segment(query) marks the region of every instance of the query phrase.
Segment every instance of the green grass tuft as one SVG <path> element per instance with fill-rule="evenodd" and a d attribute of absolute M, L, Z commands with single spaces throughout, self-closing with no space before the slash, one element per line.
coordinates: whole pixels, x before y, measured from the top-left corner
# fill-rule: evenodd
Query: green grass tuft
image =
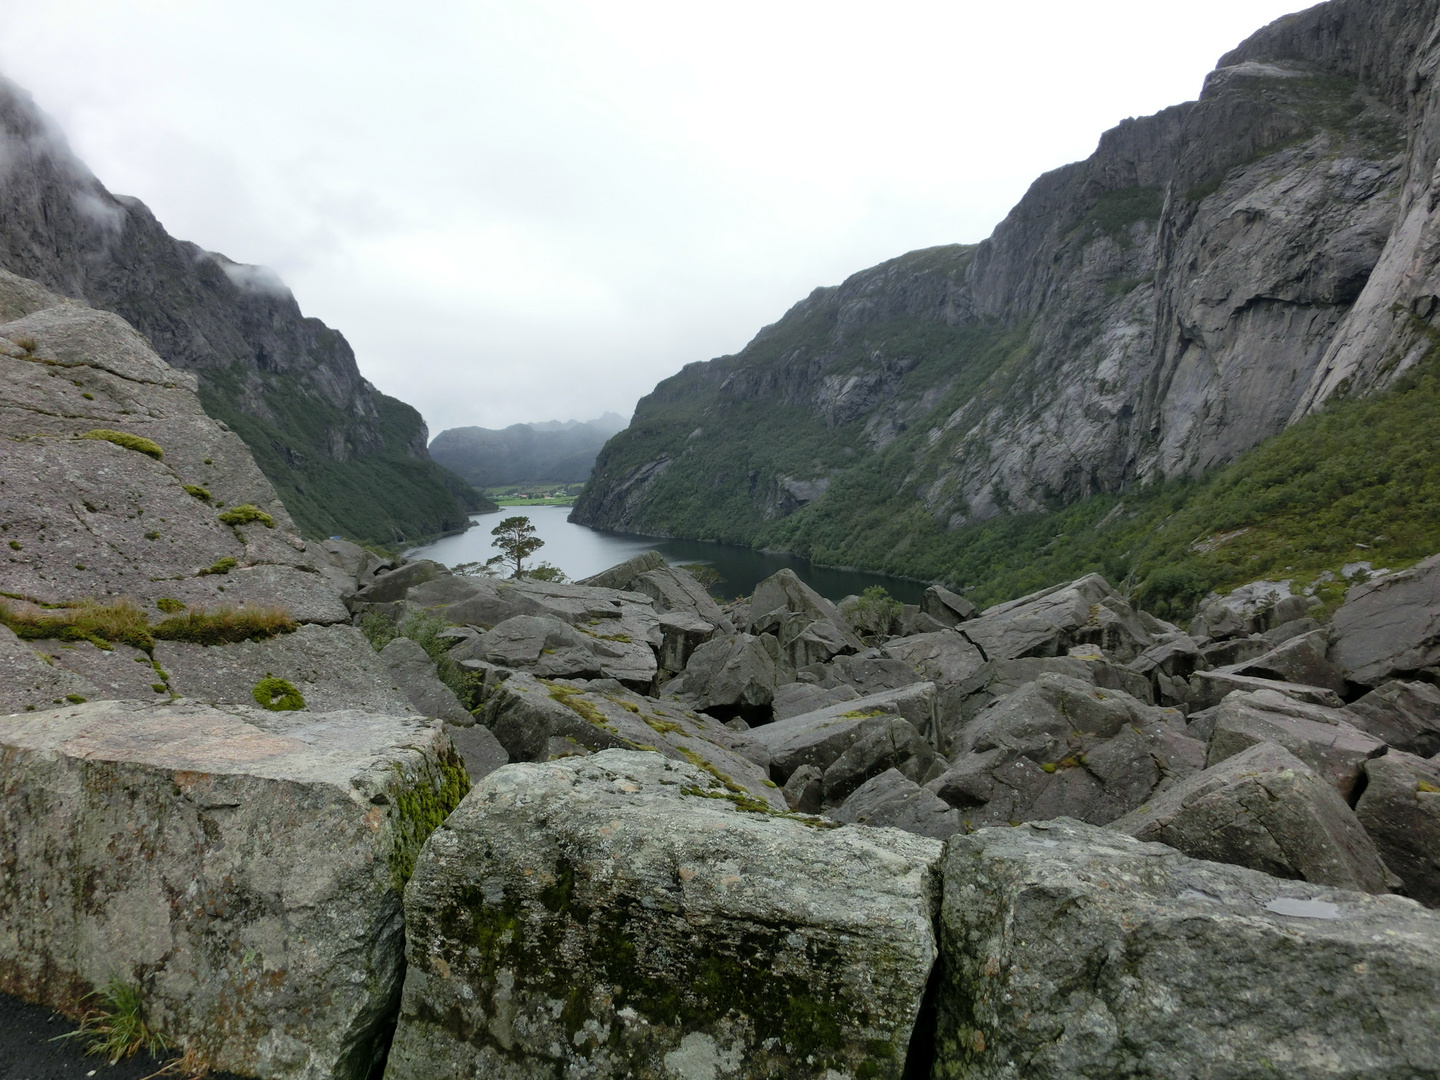
<path fill-rule="evenodd" d="M 126 449 L 137 451 L 158 460 L 163 459 L 164 451 L 159 444 L 149 439 L 133 434 L 107 429 L 94 429 L 80 436 L 83 439 L 93 439 L 107 441 Z"/>
<path fill-rule="evenodd" d="M 253 689 L 252 694 L 255 701 L 265 709 L 273 711 L 297 711 L 306 708 L 306 703 L 300 691 L 288 680 L 276 677 L 269 677 L 259 681 Z"/>
<path fill-rule="evenodd" d="M 239 526 L 259 522 L 267 528 L 274 528 L 274 520 L 272 516 L 249 503 L 236 506 L 220 514 L 219 519 L 222 523 L 232 526 Z"/>
<path fill-rule="evenodd" d="M 196 485 L 184 485 L 184 490 L 193 497 L 208 504 L 212 498 L 211 494 L 206 488 Z"/>
<path fill-rule="evenodd" d="M 208 646 L 266 639 L 298 629 L 298 625 L 289 612 L 278 608 L 226 607 L 208 610 L 194 609 L 185 614 L 171 617 L 154 626 L 151 631 L 155 639 L 179 641 Z"/>
<path fill-rule="evenodd" d="M 227 556 L 217 560 L 210 568 L 200 570 L 197 576 L 221 575 L 227 574 L 239 564 L 234 557 Z"/>
<path fill-rule="evenodd" d="M 165 1036 L 151 1028 L 146 1018 L 144 1005 L 138 988 L 113 977 L 104 987 L 87 995 L 87 999 L 99 998 L 100 1005 L 86 1014 L 77 1030 L 57 1038 L 84 1040 L 86 1055 L 103 1055 L 112 1066 L 142 1050 L 156 1057 L 170 1048 L 170 1042 Z"/>

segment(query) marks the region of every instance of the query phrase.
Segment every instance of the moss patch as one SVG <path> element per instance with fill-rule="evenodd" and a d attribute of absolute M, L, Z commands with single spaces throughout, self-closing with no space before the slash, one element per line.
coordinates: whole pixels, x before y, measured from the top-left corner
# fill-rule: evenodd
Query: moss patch
<path fill-rule="evenodd" d="M 300 691 L 288 680 L 276 677 L 269 677 L 258 682 L 251 693 L 255 701 L 264 708 L 273 711 L 297 711 L 306 708 L 306 703 Z"/>
<path fill-rule="evenodd" d="M 391 880 L 396 892 L 402 893 L 412 874 L 421 848 L 430 835 L 453 811 L 470 791 L 471 783 L 463 762 L 452 749 L 447 748 L 440 758 L 438 769 L 413 779 L 409 778 L 399 763 L 392 765 L 397 778 L 388 791 L 391 808 L 390 817 L 393 839 L 390 857 Z"/>
<path fill-rule="evenodd" d="M 83 439 L 93 439 L 107 441 L 123 448 L 139 452 L 158 460 L 163 459 L 164 451 L 159 444 L 149 439 L 129 433 L 108 429 L 94 429 L 79 436 Z"/>
<path fill-rule="evenodd" d="M 219 519 L 222 523 L 232 526 L 239 526 L 258 522 L 268 528 L 274 528 L 274 520 L 272 516 L 249 503 L 236 506 L 220 514 Z"/>

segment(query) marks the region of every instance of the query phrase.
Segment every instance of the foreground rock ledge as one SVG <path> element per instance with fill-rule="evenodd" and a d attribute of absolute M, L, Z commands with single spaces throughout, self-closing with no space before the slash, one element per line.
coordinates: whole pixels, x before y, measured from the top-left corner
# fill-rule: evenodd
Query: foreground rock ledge
<path fill-rule="evenodd" d="M 543 1077 L 743 1078 L 776 1076 L 900 1077 L 936 951 L 932 922 L 942 844 L 894 830 L 820 827 L 822 822 L 774 813 L 729 790 L 700 768 L 652 753 L 614 750 L 583 759 L 506 766 L 486 778 L 427 843 L 406 894 L 409 970 L 386 1080 L 480 1077 L 496 1080 Z"/>
<path fill-rule="evenodd" d="M 386 1022 L 393 1014 L 404 967 L 400 891 L 424 839 L 469 785 L 439 724 L 354 712 L 277 714 L 257 710 L 96 702 L 65 709 L 0 718 L 0 991 L 76 1015 L 85 994 L 115 978 L 138 987 L 151 1024 L 211 1068 L 264 1078 L 364 1080 L 383 1049 Z"/>
<path fill-rule="evenodd" d="M 954 837 L 947 852 L 941 927 L 943 970 L 938 987 L 937 1077 L 1059 1079 L 1080 1077 L 1221 1078 L 1433 1078 L 1440 1067 L 1440 917 L 1403 898 L 1344 891 L 1184 857 L 1170 848 L 1063 819 Z"/>

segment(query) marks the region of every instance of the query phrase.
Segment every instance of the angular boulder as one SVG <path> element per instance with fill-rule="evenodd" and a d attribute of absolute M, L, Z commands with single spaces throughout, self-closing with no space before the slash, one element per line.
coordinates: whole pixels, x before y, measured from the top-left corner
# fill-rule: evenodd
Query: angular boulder
<path fill-rule="evenodd" d="M 1428 683 L 1396 681 L 1381 686 L 1346 706 L 1345 711 L 1351 714 L 1351 722 L 1361 729 L 1382 740 L 1392 748 L 1421 757 L 1431 757 L 1440 752 L 1440 688 Z"/>
<path fill-rule="evenodd" d="M 1334 614 L 1332 657 L 1348 681 L 1361 686 L 1372 686 L 1440 664 L 1440 555 L 1435 555 L 1402 572 L 1386 575 L 1349 589 L 1345 602 Z"/>
<path fill-rule="evenodd" d="M 1293 755 L 1274 743 L 1260 743 L 1155 795 L 1148 804 L 1112 823 L 1110 827 L 1145 841 L 1165 843 L 1192 857 L 1245 866 L 1275 876 L 1373 893 L 1389 892 L 1386 868 L 1360 821 L 1334 788 Z"/>
<path fill-rule="evenodd" d="M 1093 644 L 1123 662 L 1131 660 L 1155 643 L 1150 626 L 1100 575 L 1093 575 L 985 609 L 978 617 L 962 624 L 958 630 L 982 651 L 986 660 L 1013 659 L 1023 657 L 1064 655 L 1072 645 Z"/>
<path fill-rule="evenodd" d="M 472 725 L 474 720 L 451 688 L 438 677 L 435 664 L 420 643 L 405 637 L 397 637 L 387 644 L 380 654 L 380 659 L 394 684 L 408 700 L 414 712 L 464 726 Z"/>
<path fill-rule="evenodd" d="M 925 590 L 920 607 L 923 613 L 950 627 L 975 617 L 977 610 L 969 600 L 938 585 L 931 585 Z"/>
<path fill-rule="evenodd" d="M 893 827 L 909 832 L 942 840 L 966 828 L 960 813 L 897 769 L 890 769 L 875 776 L 853 792 L 840 807 L 830 812 L 829 816 L 838 821 L 881 827 Z"/>
<path fill-rule="evenodd" d="M 915 685 L 833 705 L 817 711 L 777 721 L 752 730 L 746 734 L 771 754 L 771 773 L 778 782 L 784 782 L 801 765 L 812 765 L 824 772 L 852 746 L 876 728 L 887 726 L 892 717 L 901 717 L 923 734 L 932 726 L 935 695 L 934 684 L 920 683 Z"/>
<path fill-rule="evenodd" d="M 1392 752 L 1364 763 L 1368 783 L 1356 806 L 1356 816 L 1373 839 L 1387 866 L 1403 880 L 1405 894 L 1431 907 L 1440 907 L 1440 759 L 1424 760 L 1408 753 Z"/>
<path fill-rule="evenodd" d="M 1270 1075 L 1311 1079 L 1362 1076 L 1398 1080 L 1432 1074 L 1440 1057 L 1440 917 L 1403 898 L 1337 890 L 1186 857 L 1170 848 L 1072 822 L 1058 821 L 952 837 L 945 861 L 935 1076 L 988 1080 L 1069 1080 L 1076 1077 L 1185 1077 L 1232 1080 Z"/>
<path fill-rule="evenodd" d="M 783 569 L 757 585 L 751 599 L 748 631 L 752 634 L 774 634 L 792 669 L 824 662 L 837 655 L 861 652 L 864 646 L 834 605 L 805 584 L 792 570 Z"/>
<path fill-rule="evenodd" d="M 893 830 L 817 828 L 815 821 L 753 811 L 705 771 L 651 754 L 607 752 L 586 759 L 508 767 L 489 776 L 428 844 L 405 898 L 409 968 L 387 1080 L 429 1080 L 437 1076 L 528 1078 L 705 1077 L 730 1080 L 776 1076 L 901 1077 L 935 954 L 931 917 L 941 844 Z"/>
<path fill-rule="evenodd" d="M 771 635 L 741 635 L 713 639 L 695 650 L 681 675 L 663 687 L 665 694 L 678 695 L 694 703 L 695 707 L 719 715 L 768 720 L 777 687 L 794 680 L 781 657 L 777 640 Z"/>
<path fill-rule="evenodd" d="M 883 657 L 906 664 L 926 680 L 933 682 L 939 687 L 947 687 L 965 680 L 982 667 L 986 661 L 985 654 L 961 633 L 950 629 L 887 642 L 880 652 Z"/>
<path fill-rule="evenodd" d="M 1285 682 L 1321 687 L 1340 693 L 1345 690 L 1345 679 L 1337 665 L 1329 658 L 1330 638 L 1328 629 L 1320 629 L 1290 638 L 1252 660 L 1245 661 L 1233 670 L 1239 674 Z"/>
<path fill-rule="evenodd" d="M 322 714 L 96 701 L 45 713 L 0 718 L 0 900 L 0 991 L 71 1014 L 86 1011 L 85 994 L 115 978 L 138 989 L 150 1022 L 196 1065 L 264 1078 L 366 1078 L 381 1055 L 403 970 L 402 892 L 422 843 L 470 786 L 439 723 L 350 711 Z"/>
<path fill-rule="evenodd" d="M 1216 712 L 1214 728 L 1208 744 L 1207 767 L 1211 767 L 1261 742 L 1271 742 L 1283 747 L 1317 772 L 1349 803 L 1363 774 L 1365 762 L 1386 752 L 1385 744 L 1349 723 L 1350 715 L 1342 710 L 1298 702 L 1276 691 L 1262 690 L 1251 693 L 1237 693 L 1227 697 Z"/>

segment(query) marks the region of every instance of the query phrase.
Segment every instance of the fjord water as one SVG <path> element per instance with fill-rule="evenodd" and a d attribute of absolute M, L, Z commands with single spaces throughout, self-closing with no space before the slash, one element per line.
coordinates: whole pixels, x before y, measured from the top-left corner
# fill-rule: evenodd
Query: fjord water
<path fill-rule="evenodd" d="M 672 564 L 702 563 L 713 567 L 722 579 L 711 590 L 727 599 L 750 594 L 758 582 L 787 566 L 824 597 L 836 601 L 878 584 L 904 603 L 918 603 L 926 585 L 922 583 L 883 575 L 812 566 L 808 560 L 791 555 L 765 553 L 742 547 L 697 541 L 645 537 L 605 532 L 568 522 L 569 506 L 504 507 L 498 514 L 472 515 L 470 530 L 406 552 L 410 557 L 432 559 L 448 566 L 469 562 L 483 562 L 496 554 L 490 531 L 504 516 L 527 515 L 545 544 L 529 563 L 534 565 L 543 560 L 561 568 L 573 581 L 589 576 L 645 551 L 656 549 Z"/>

